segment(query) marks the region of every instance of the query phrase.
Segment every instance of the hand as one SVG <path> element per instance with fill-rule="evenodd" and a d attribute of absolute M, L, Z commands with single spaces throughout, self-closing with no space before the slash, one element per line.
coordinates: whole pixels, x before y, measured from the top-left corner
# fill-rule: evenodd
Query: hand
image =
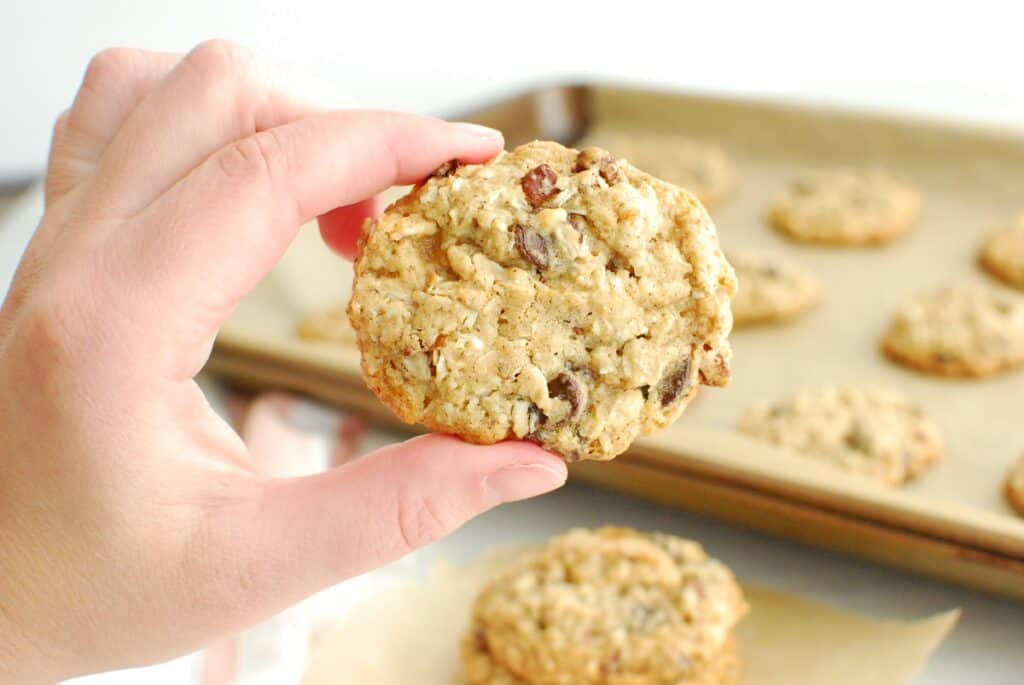
<path fill-rule="evenodd" d="M 56 124 L 46 183 L 46 211 L 0 313 L 0 682 L 33 683 L 170 658 L 260 620 L 326 586 L 376 567 L 450 532 L 470 518 L 502 502 L 534 496 L 564 483 L 564 463 L 534 445 L 512 442 L 484 448 L 439 435 L 416 438 L 316 476 L 277 480 L 258 472 L 239 437 L 210 409 L 193 378 L 206 362 L 218 327 L 239 301 L 278 260 L 302 223 L 318 215 L 324 237 L 343 253 L 352 254 L 362 219 L 376 210 L 375 194 L 392 185 L 416 182 L 445 160 L 484 161 L 502 149 L 497 131 L 407 114 L 329 109 L 322 99 L 292 92 L 240 50 L 220 41 L 201 45 L 185 57 L 130 50 L 107 51 L 93 59 L 73 106 Z"/>

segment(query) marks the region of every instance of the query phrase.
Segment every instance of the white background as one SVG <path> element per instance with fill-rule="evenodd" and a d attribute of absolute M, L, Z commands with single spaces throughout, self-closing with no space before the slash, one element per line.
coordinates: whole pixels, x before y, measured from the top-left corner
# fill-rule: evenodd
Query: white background
<path fill-rule="evenodd" d="M 208 37 L 221 36 L 241 42 L 278 61 L 302 67 L 346 89 L 365 105 L 439 113 L 457 112 L 483 98 L 541 80 L 588 77 L 654 83 L 679 88 L 722 91 L 906 110 L 1016 124 L 1023 122 L 1021 11 L 1013 0 L 961 2 L 757 2 L 545 1 L 402 2 L 323 0 L 312 2 L 253 0 L 152 2 L 124 0 L 4 0 L 0 20 L 0 179 L 37 173 L 42 168 L 51 123 L 70 102 L 90 55 L 107 46 L 124 45 L 181 51 Z"/>
<path fill-rule="evenodd" d="M 365 105 L 445 114 L 538 81 L 601 79 L 923 113 L 1014 126 L 1024 126 L 1022 15 L 1012 2 L 932 3 L 863 2 L 833 3 L 701 3 L 632 1 L 627 3 L 570 2 L 368 2 L 358 5 L 337 0 L 313 3 L 248 1 L 148 3 L 108 0 L 3 3 L 0 18 L 0 180 L 36 175 L 42 169 L 51 122 L 70 102 L 89 56 L 106 46 L 125 45 L 181 51 L 208 37 L 227 37 L 337 84 Z M 574 524 L 594 525 L 608 520 L 696 536 L 746 578 L 875 615 L 917 617 L 954 606 L 965 607 L 964 621 L 922 677 L 921 683 L 1020 683 L 1024 677 L 1024 606 L 743 531 L 697 517 L 572 486 L 562 493 L 489 513 L 437 547 L 458 560 L 488 544 L 546 536 Z M 29 229 L 38 213 L 36 196 L 0 235 L 0 262 L 14 260 L 13 229 Z"/>

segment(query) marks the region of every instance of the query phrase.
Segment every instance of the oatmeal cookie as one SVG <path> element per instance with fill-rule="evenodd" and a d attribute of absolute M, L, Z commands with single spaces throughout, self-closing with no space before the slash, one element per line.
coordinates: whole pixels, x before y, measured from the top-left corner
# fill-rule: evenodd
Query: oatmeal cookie
<path fill-rule="evenodd" d="M 1012 505 L 1021 516 L 1024 516 L 1024 457 L 1023 455 L 1011 470 L 1007 477 L 1005 491 L 1008 502 Z"/>
<path fill-rule="evenodd" d="M 815 173 L 794 181 L 769 209 L 769 219 L 776 228 L 795 241 L 850 246 L 873 245 L 891 242 L 909 231 L 919 216 L 921 203 L 920 193 L 914 186 L 888 172 L 877 169 L 839 169 Z"/>
<path fill-rule="evenodd" d="M 778 322 L 795 319 L 816 305 L 821 299 L 821 284 L 814 275 L 799 264 L 768 254 L 730 250 L 727 256 L 736 273 L 740 290 L 731 304 L 735 327 Z"/>
<path fill-rule="evenodd" d="M 729 303 L 736 289 L 734 273 L 719 248 L 717 235 L 707 212 L 691 194 L 640 171 L 600 149 L 571 150 L 550 142 L 533 142 L 482 165 L 449 164 L 390 208 L 363 234 L 348 313 L 361 351 L 363 374 L 369 386 L 401 419 L 485 445 L 508 439 L 530 439 L 569 459 L 609 459 L 624 451 L 636 437 L 664 427 L 679 417 L 700 383 L 721 386 L 730 381 L 728 333 L 732 324 Z"/>
<path fill-rule="evenodd" d="M 314 313 L 301 320 L 296 334 L 303 339 L 313 341 L 321 341 L 344 344 L 353 344 L 355 340 L 355 333 L 348 320 L 346 308 L 343 304 L 326 310 Z"/>
<path fill-rule="evenodd" d="M 1024 364 L 1024 299 L 988 287 L 961 285 L 947 288 L 915 298 L 896 313 L 882 341 L 883 350 L 893 360 L 926 373 L 944 376 L 965 377 L 984 377 Z"/>
<path fill-rule="evenodd" d="M 543 548 L 524 557 L 484 588 L 474 605 L 470 629 L 462 645 L 462 659 L 468 685 L 580 685 L 614 683 L 690 685 L 722 685 L 735 682 L 740 663 L 733 629 L 747 610 L 741 589 L 726 566 L 708 557 L 698 543 L 668 535 L 608 527 L 596 530 L 576 529 L 554 539 Z"/>
<path fill-rule="evenodd" d="M 1024 289 L 1024 215 L 1022 215 L 1010 225 L 988 236 L 984 242 L 979 257 L 980 262 L 987 271 L 1008 284 L 1020 289 Z"/>
<path fill-rule="evenodd" d="M 922 410 L 896 391 L 871 387 L 829 387 L 819 390 L 802 392 L 792 400 L 772 405 L 754 406 L 746 412 L 739 424 L 740 431 L 758 438 L 831 463 L 845 470 L 895 485 L 914 479 L 928 469 L 941 456 L 944 442 L 939 428 Z"/>
<path fill-rule="evenodd" d="M 726 152 L 718 146 L 674 134 L 637 131 L 609 131 L 588 136 L 582 146 L 595 145 L 613 152 L 645 172 L 679 186 L 691 192 L 708 208 L 719 205 L 733 188 L 735 181 L 734 165 Z"/>

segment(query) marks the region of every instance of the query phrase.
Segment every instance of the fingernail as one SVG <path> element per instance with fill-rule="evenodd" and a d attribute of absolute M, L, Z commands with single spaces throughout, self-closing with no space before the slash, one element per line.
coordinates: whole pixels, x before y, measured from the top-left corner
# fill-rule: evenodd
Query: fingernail
<path fill-rule="evenodd" d="M 496 503 L 512 502 L 536 496 L 553 490 L 563 485 L 566 479 L 565 469 L 543 464 L 523 464 L 507 466 L 485 477 L 483 484 L 485 489 Z"/>
<path fill-rule="evenodd" d="M 504 135 L 499 131 L 492 128 L 476 124 L 464 122 L 458 122 L 453 125 L 464 131 L 467 135 L 471 135 L 475 137 L 486 138 L 500 138 Z"/>

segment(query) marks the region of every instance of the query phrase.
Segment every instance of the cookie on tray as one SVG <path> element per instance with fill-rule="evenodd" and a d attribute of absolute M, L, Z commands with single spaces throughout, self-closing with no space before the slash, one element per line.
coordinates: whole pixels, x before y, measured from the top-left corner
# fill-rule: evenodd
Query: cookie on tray
<path fill-rule="evenodd" d="M 989 235 L 983 243 L 979 258 L 980 262 L 987 271 L 1008 284 L 1020 289 L 1024 289 L 1024 215 L 1020 215 L 1016 221 L 1000 230 Z"/>
<path fill-rule="evenodd" d="M 736 327 L 759 324 L 776 323 L 797 318 L 815 306 L 821 300 L 821 285 L 817 277 L 804 267 L 792 261 L 761 252 L 729 250 L 727 256 L 736 273 L 739 289 L 732 303 L 733 320 Z"/>
<path fill-rule="evenodd" d="M 362 237 L 349 312 L 362 354 L 362 367 L 367 384 L 401 419 L 485 445 L 508 439 L 530 439 L 570 460 L 611 458 L 624 451 L 636 437 L 662 428 L 680 416 L 699 383 L 721 387 L 730 381 L 728 333 L 732 324 L 729 303 L 737 288 L 733 271 L 720 251 L 716 231 L 706 211 L 690 193 L 654 178 L 599 149 L 572 150 L 550 142 L 532 142 L 482 165 L 448 165 L 384 212 Z"/>
<path fill-rule="evenodd" d="M 842 469 L 892 485 L 897 485 L 918 477 L 941 456 L 944 442 L 939 428 L 923 411 L 899 392 L 884 388 L 847 386 L 802 391 L 789 401 L 752 407 L 741 418 L 739 429 L 748 435 L 830 463 Z"/>
<path fill-rule="evenodd" d="M 644 534 L 628 528 L 607 527 L 595 530 L 575 529 L 550 541 L 545 547 L 524 556 L 486 586 L 474 603 L 470 629 L 462 645 L 462 659 L 467 685 L 533 685 L 627 683 L 658 685 L 722 685 L 738 681 L 739 659 L 734 629 L 748 609 L 741 590 L 727 566 L 707 556 L 698 543 L 665 534 Z"/>
<path fill-rule="evenodd" d="M 735 183 L 734 165 L 726 152 L 716 145 L 669 133 L 612 131 L 590 135 L 582 145 L 595 145 L 611 151 L 643 171 L 690 191 L 707 207 L 717 206 L 728 195 Z"/>
<path fill-rule="evenodd" d="M 348 320 L 345 305 L 339 305 L 326 310 L 316 312 L 301 320 L 297 330 L 297 335 L 303 339 L 313 341 L 320 341 L 344 344 L 354 344 L 356 336 Z"/>
<path fill-rule="evenodd" d="M 921 204 L 920 191 L 910 183 L 884 170 L 878 169 L 834 169 L 808 174 L 794 181 L 769 209 L 769 220 L 781 233 L 798 242 L 852 246 L 876 245 L 890 242 L 909 232 L 919 216 Z"/>
<path fill-rule="evenodd" d="M 882 340 L 883 351 L 893 360 L 929 374 L 957 377 L 984 377 L 1024 364 L 1024 298 L 988 287 L 971 285 L 957 285 L 916 297 L 898 310 Z"/>
<path fill-rule="evenodd" d="M 1024 517 L 1024 457 L 1023 455 L 1013 467 L 1007 477 L 1005 491 L 1008 502 L 1013 506 L 1020 515 Z"/>

